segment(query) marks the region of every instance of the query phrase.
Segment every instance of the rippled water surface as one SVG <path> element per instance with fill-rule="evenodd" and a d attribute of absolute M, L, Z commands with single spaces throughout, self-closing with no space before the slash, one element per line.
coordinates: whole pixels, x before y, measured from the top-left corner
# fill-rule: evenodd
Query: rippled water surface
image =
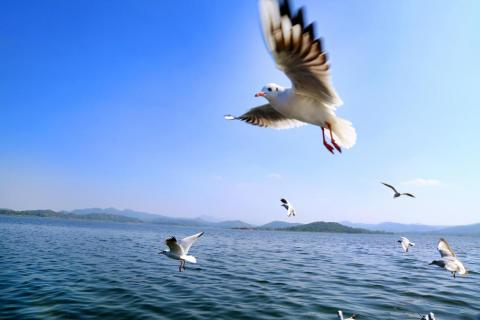
<path fill-rule="evenodd" d="M 126 224 L 102 222 L 67 221 L 44 218 L 10 217 L 0 216 L 0 319 L 92 319 L 96 318 L 109 319 L 336 319 L 335 312 L 341 308 L 346 314 L 359 313 L 361 319 L 418 319 L 418 313 L 434 312 L 439 320 L 474 319 L 480 312 L 480 237 L 447 237 L 457 254 L 470 270 L 469 276 L 453 279 L 447 271 L 427 264 L 439 255 L 436 250 L 437 236 L 423 235 L 407 235 L 417 244 L 410 253 L 404 255 L 396 243 L 397 235 L 358 235 L 205 229 L 205 234 L 190 250 L 198 258 L 198 265 L 187 264 L 186 272 L 178 273 L 178 262 L 157 253 L 164 249 L 163 239 L 171 234 L 180 238 L 201 231 L 197 228 L 164 226 L 149 224 Z"/>

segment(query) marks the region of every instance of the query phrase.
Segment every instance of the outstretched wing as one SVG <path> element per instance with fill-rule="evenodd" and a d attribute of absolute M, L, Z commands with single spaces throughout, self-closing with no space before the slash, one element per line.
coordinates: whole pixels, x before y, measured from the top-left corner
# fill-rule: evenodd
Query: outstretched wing
<path fill-rule="evenodd" d="M 438 245 L 438 249 L 441 255 L 441 257 L 454 257 L 456 256 L 453 250 L 448 243 L 444 238 L 441 238 L 439 241 Z"/>
<path fill-rule="evenodd" d="M 321 39 L 315 37 L 313 22 L 305 27 L 304 18 L 304 9 L 300 8 L 293 16 L 288 1 L 289 0 L 260 0 L 259 6 L 264 38 L 268 49 L 272 55 L 279 69 L 283 71 L 291 80 L 296 93 L 314 97 L 320 100 L 326 106 L 334 109 L 342 103 L 331 82 L 326 52 L 322 48 Z"/>
<path fill-rule="evenodd" d="M 283 115 L 277 111 L 269 104 L 265 104 L 251 109 L 247 112 L 240 116 L 236 117 L 230 115 L 226 115 L 224 119 L 231 120 L 241 120 L 251 124 L 263 127 L 269 127 L 273 128 L 282 129 L 291 128 L 300 126 L 305 125 L 305 123 L 294 119 L 288 118 Z"/>
<path fill-rule="evenodd" d="M 183 249 L 178 243 L 174 237 L 173 237 L 165 240 L 166 245 L 169 247 L 171 253 L 175 254 L 179 256 L 180 256 L 184 254 L 184 250 Z"/>
<path fill-rule="evenodd" d="M 382 184 L 390 188 L 396 193 L 398 193 L 398 191 L 392 186 L 386 183 L 382 182 L 381 181 Z"/>
<path fill-rule="evenodd" d="M 195 241 L 205 233 L 203 232 L 201 232 L 196 234 L 185 238 L 180 241 L 180 245 L 183 249 L 185 255 L 188 254 L 190 248 Z"/>
<path fill-rule="evenodd" d="M 412 194 L 410 193 L 402 193 L 402 195 L 404 195 L 414 198 L 416 197 Z"/>
<path fill-rule="evenodd" d="M 284 204 L 288 204 L 288 201 L 286 199 L 282 198 L 279 200 Z"/>

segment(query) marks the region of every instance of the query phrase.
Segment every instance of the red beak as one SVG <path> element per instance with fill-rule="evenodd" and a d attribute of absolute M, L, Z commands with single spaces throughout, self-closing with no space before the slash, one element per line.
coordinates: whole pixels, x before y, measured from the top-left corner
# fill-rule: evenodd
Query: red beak
<path fill-rule="evenodd" d="M 261 91 L 257 93 L 256 92 L 255 97 L 264 97 L 265 95 L 265 93 Z"/>

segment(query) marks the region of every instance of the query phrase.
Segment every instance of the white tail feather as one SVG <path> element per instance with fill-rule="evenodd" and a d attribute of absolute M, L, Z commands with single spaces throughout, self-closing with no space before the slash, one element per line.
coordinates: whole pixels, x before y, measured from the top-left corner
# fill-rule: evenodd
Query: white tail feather
<path fill-rule="evenodd" d="M 346 149 L 351 148 L 355 144 L 357 136 L 354 128 L 352 125 L 352 123 L 344 119 L 337 117 L 335 117 L 331 124 L 332 126 L 332 130 L 337 141 L 340 146 L 346 148 Z"/>
<path fill-rule="evenodd" d="M 191 255 L 187 255 L 185 256 L 181 256 L 181 260 L 182 259 L 188 262 L 193 263 L 197 263 L 197 261 L 195 257 Z"/>

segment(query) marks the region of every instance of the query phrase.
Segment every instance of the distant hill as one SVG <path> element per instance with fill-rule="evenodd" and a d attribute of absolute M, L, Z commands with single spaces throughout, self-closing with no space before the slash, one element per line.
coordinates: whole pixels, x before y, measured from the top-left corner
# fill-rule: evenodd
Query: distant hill
<path fill-rule="evenodd" d="M 361 228 L 374 231 L 380 231 L 397 233 L 416 232 L 429 232 L 446 228 L 443 226 L 434 226 L 419 224 L 403 224 L 399 223 L 387 222 L 376 224 L 353 223 L 348 221 L 342 221 L 341 223 L 347 226 L 357 228 Z"/>
<path fill-rule="evenodd" d="M 217 227 L 224 228 L 253 228 L 254 226 L 239 220 L 228 220 L 230 221 L 225 221 L 214 223 L 213 225 Z"/>
<path fill-rule="evenodd" d="M 443 234 L 464 235 L 480 235 L 480 223 L 476 224 L 459 226 L 448 227 L 437 230 L 431 233 L 439 234 Z"/>
<path fill-rule="evenodd" d="M 14 216 L 33 216 L 51 218 L 71 219 L 82 220 L 114 221 L 115 222 L 133 222 L 137 223 L 142 222 L 141 220 L 118 215 L 102 213 L 91 213 L 80 215 L 67 212 L 58 212 L 51 210 L 26 210 L 20 211 L 5 209 L 0 209 L 0 214 Z"/>
<path fill-rule="evenodd" d="M 212 226 L 213 224 L 207 221 L 201 219 L 179 218 L 175 218 L 163 216 L 154 220 L 150 222 L 152 222 L 152 223 L 168 225 L 190 226 Z"/>
<path fill-rule="evenodd" d="M 321 222 L 314 222 L 286 228 L 280 230 L 293 231 L 297 231 L 320 232 L 344 233 L 376 233 L 378 232 L 359 228 L 354 228 L 347 226 L 334 222 Z"/>
<path fill-rule="evenodd" d="M 155 214 L 143 212 L 136 211 L 128 209 L 120 210 L 112 207 L 110 208 L 94 208 L 76 209 L 68 212 L 79 215 L 98 214 L 110 214 L 128 217 L 138 219 L 147 222 L 151 222 L 164 216 Z"/>
<path fill-rule="evenodd" d="M 293 223 L 281 221 L 272 221 L 272 222 L 259 226 L 258 229 L 281 229 L 296 226 L 301 225 L 301 223 Z"/>
<path fill-rule="evenodd" d="M 70 211 L 71 213 L 80 215 L 95 214 L 111 214 L 133 218 L 146 222 L 169 225 L 194 226 L 208 226 L 213 224 L 205 220 L 198 218 L 191 219 L 189 218 L 178 218 L 170 217 L 162 215 L 143 212 L 126 209 L 122 210 L 114 208 L 88 208 L 84 209 L 78 209 Z"/>

